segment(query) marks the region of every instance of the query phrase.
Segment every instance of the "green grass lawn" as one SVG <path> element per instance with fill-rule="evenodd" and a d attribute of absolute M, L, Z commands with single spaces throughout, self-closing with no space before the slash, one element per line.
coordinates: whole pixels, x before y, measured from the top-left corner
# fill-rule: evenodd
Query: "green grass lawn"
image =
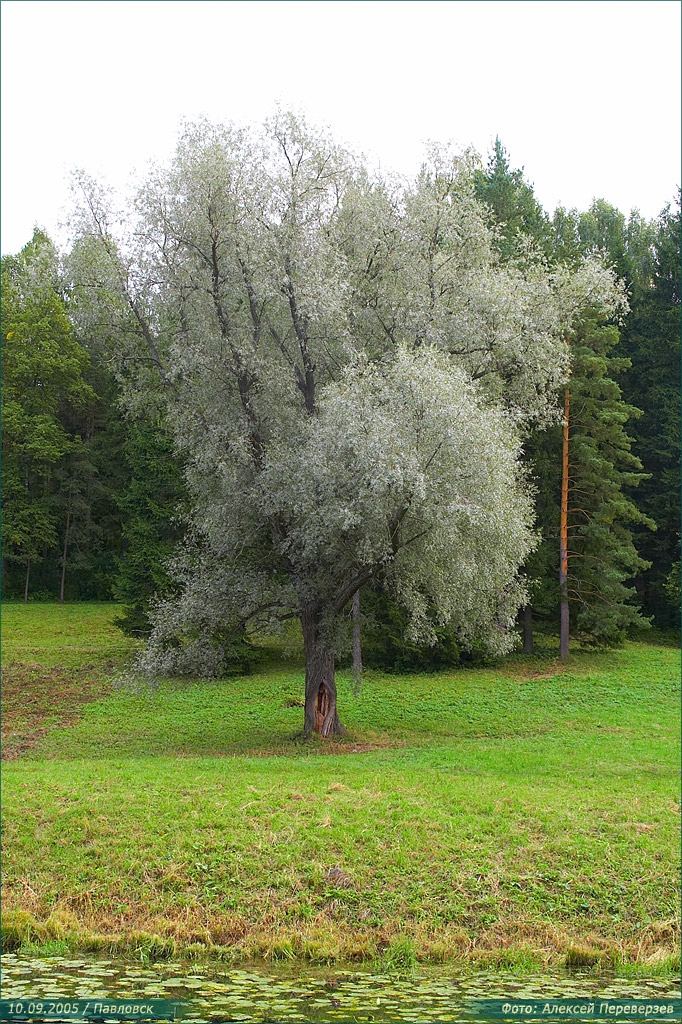
<path fill-rule="evenodd" d="M 134 691 L 108 683 L 133 647 L 112 624 L 113 605 L 8 605 L 3 606 L 4 802 L 3 940 L 8 947 L 32 941 L 65 940 L 72 949 L 135 948 L 163 952 L 208 950 L 230 958 L 299 956 L 319 961 L 385 956 L 506 962 L 628 962 L 672 964 L 679 935 L 679 652 L 669 646 L 640 643 L 609 653 L 578 652 L 564 668 L 549 654 L 510 658 L 488 668 L 399 677 L 368 671 L 359 690 L 340 672 L 338 706 L 349 737 L 333 742 L 301 740 L 303 672 L 298 658 L 250 676 L 216 681 L 176 681 Z"/>

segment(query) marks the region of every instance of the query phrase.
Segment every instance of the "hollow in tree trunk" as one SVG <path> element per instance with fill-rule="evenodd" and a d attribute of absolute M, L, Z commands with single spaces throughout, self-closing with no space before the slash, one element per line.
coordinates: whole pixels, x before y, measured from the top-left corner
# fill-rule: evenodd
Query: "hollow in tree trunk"
<path fill-rule="evenodd" d="M 304 644 L 306 673 L 305 678 L 305 710 L 304 733 L 309 734 L 316 731 L 324 738 L 346 732 L 338 719 L 335 678 L 334 655 L 323 640 L 321 629 L 321 616 L 318 609 L 307 607 L 301 610 L 301 620 Z"/>

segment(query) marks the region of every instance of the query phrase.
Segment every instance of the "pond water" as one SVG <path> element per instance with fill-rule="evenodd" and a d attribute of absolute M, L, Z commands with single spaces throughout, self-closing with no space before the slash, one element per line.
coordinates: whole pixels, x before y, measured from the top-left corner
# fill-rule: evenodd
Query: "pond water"
<path fill-rule="evenodd" d="M 529 976 L 496 971 L 465 973 L 452 968 L 417 968 L 407 976 L 377 973 L 369 969 L 312 968 L 270 965 L 232 967 L 225 964 L 167 962 L 143 963 L 84 956 L 41 958 L 10 954 L 2 955 L 2 999 L 30 998 L 171 999 L 185 1004 L 184 1021 L 219 1022 L 307 1022 L 349 1024 L 364 1022 L 465 1022 L 483 1020 L 470 1007 L 470 1000 L 493 999 L 617 999 L 680 999 L 679 980 L 628 978 L 597 976 L 586 971 L 555 971 Z"/>

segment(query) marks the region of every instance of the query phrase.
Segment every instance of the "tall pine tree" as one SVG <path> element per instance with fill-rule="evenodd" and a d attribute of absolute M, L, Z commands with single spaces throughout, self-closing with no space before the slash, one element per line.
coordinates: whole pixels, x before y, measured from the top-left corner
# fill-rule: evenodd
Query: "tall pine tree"
<path fill-rule="evenodd" d="M 571 343 L 570 415 L 569 452 L 568 593 L 571 625 L 583 639 L 604 644 L 620 642 L 629 627 L 644 623 L 633 601 L 636 595 L 626 581 L 647 567 L 633 544 L 632 526 L 651 527 L 651 521 L 639 511 L 632 498 L 632 489 L 643 479 L 641 463 L 631 449 L 632 440 L 626 429 L 638 414 L 638 409 L 624 401 L 619 383 L 630 362 L 613 354 L 619 339 L 617 328 L 587 315 Z M 598 200 L 585 215 L 559 208 L 551 220 L 541 210 L 521 170 L 513 170 L 504 147 L 498 138 L 486 170 L 479 173 L 477 190 L 499 226 L 501 258 L 523 244 L 523 235 L 533 238 L 537 250 L 556 263 L 570 262 L 589 249 L 606 248 L 621 275 L 629 270 L 624 218 L 610 205 Z M 543 539 L 540 548 L 532 555 L 526 568 L 533 583 L 533 611 L 547 628 L 558 629 L 560 600 L 559 555 L 563 427 L 559 425 L 527 440 L 527 460 L 537 484 L 537 522 Z M 530 649 L 531 612 L 527 609 L 524 619 L 526 649 Z M 563 407 L 562 395 L 557 395 L 557 406 Z"/>
<path fill-rule="evenodd" d="M 621 643 L 630 627 L 644 625 L 630 579 L 647 566 L 634 545 L 632 527 L 637 524 L 650 528 L 653 524 L 630 499 L 629 493 L 643 478 L 641 461 L 632 452 L 632 439 L 625 428 L 639 412 L 623 400 L 618 380 L 630 363 L 616 354 L 619 340 L 618 329 L 587 315 L 571 341 L 568 509 L 568 595 L 572 633 L 584 641 L 607 645 Z M 538 521 L 542 531 L 542 546 L 529 559 L 528 570 L 534 581 L 533 606 L 544 622 L 557 622 L 559 602 L 559 510 L 561 483 L 561 426 L 555 426 L 533 441 L 532 467 L 538 483 Z"/>

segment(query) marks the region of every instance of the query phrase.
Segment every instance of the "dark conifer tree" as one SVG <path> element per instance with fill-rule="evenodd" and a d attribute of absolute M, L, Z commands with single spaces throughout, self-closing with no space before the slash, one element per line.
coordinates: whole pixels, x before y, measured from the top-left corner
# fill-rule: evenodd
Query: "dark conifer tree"
<path fill-rule="evenodd" d="M 618 332 L 614 326 L 601 323 L 595 318 L 587 317 L 571 341 L 572 371 L 570 382 L 568 530 L 568 593 L 572 633 L 585 641 L 602 644 L 620 643 L 630 627 L 646 624 L 637 606 L 636 593 L 628 581 L 649 564 L 639 556 L 633 540 L 633 526 L 638 525 L 650 529 L 653 525 L 628 495 L 643 479 L 641 462 L 633 453 L 628 424 L 640 414 L 624 401 L 616 379 L 628 368 L 629 362 L 617 356 Z M 538 521 L 542 529 L 543 543 L 530 559 L 528 569 L 535 581 L 533 603 L 541 618 L 555 623 L 559 604 L 559 508 L 561 481 L 561 425 L 546 431 L 534 444 L 532 465 L 538 484 Z"/>
<path fill-rule="evenodd" d="M 569 509 L 568 576 L 570 619 L 573 628 L 584 638 L 600 643 L 617 643 L 629 627 L 643 623 L 627 580 L 648 566 L 633 544 L 632 526 L 649 529 L 652 524 L 636 507 L 632 489 L 643 479 L 641 463 L 631 450 L 630 424 L 639 414 L 635 406 L 624 402 L 618 381 L 629 369 L 629 361 L 614 355 L 619 336 L 617 328 L 586 316 L 580 331 L 571 339 Z M 626 219 L 610 204 L 597 200 L 586 214 L 557 209 L 551 221 L 545 216 L 521 170 L 512 170 L 506 151 L 498 138 L 486 170 L 478 175 L 477 193 L 488 205 L 500 229 L 500 251 L 502 258 L 520 244 L 522 234 L 534 238 L 538 251 L 555 262 L 570 262 L 589 249 L 606 249 L 620 275 L 629 275 L 631 266 L 626 240 Z M 557 426 L 527 439 L 527 458 L 537 484 L 537 522 L 544 540 L 525 567 L 532 582 L 532 611 L 524 614 L 524 647 L 531 649 L 532 613 L 553 630 L 558 627 L 560 599 L 559 584 L 559 559 L 562 445 L 562 426 Z M 563 409 L 563 394 L 556 399 Z"/>
<path fill-rule="evenodd" d="M 477 172 L 475 181 L 477 197 L 486 204 L 490 212 L 490 224 L 497 226 L 500 232 L 499 250 L 503 257 L 514 255 L 525 238 L 532 237 L 542 252 L 549 258 L 552 254 L 552 234 L 550 221 L 535 197 L 533 187 L 525 181 L 523 169 L 511 169 L 509 155 L 497 136 L 486 169 Z"/>
<path fill-rule="evenodd" d="M 633 421 L 629 429 L 646 476 L 635 492 L 629 492 L 638 506 L 656 525 L 655 533 L 642 524 L 632 526 L 636 545 L 649 567 L 638 572 L 634 581 L 643 609 L 661 627 L 679 622 L 679 604 L 665 583 L 679 557 L 680 401 L 680 209 L 679 196 L 674 208 L 666 207 L 657 222 L 645 222 L 636 210 L 627 219 L 605 200 L 595 200 L 588 212 L 578 216 L 579 251 L 599 250 L 607 253 L 627 285 L 631 309 L 622 331 L 621 352 L 631 363 L 621 380 L 625 400 L 642 411 L 642 416 Z"/>
<path fill-rule="evenodd" d="M 643 557 L 652 564 L 648 570 L 639 574 L 636 583 L 644 608 L 662 626 L 679 624 L 679 605 L 675 590 L 665 585 L 680 556 L 680 276 L 681 257 L 680 236 L 680 206 L 679 193 L 675 206 L 664 209 L 655 228 L 651 272 L 635 275 L 633 267 L 632 310 L 624 333 L 623 348 L 632 365 L 623 383 L 625 396 L 644 411 L 633 429 L 638 453 L 648 476 L 638 491 L 637 503 L 656 524 L 656 532 L 638 531 L 637 542 Z"/>
<path fill-rule="evenodd" d="M 183 531 L 176 513 L 185 493 L 181 465 L 170 440 L 158 424 L 138 420 L 129 422 L 124 451 L 130 477 L 128 485 L 118 496 L 118 505 L 124 521 L 123 532 L 124 550 L 119 560 L 114 586 L 115 598 L 123 603 L 124 609 L 117 622 L 126 633 L 139 634 L 149 631 L 148 611 L 155 594 L 166 594 L 169 584 L 165 564 Z"/>

